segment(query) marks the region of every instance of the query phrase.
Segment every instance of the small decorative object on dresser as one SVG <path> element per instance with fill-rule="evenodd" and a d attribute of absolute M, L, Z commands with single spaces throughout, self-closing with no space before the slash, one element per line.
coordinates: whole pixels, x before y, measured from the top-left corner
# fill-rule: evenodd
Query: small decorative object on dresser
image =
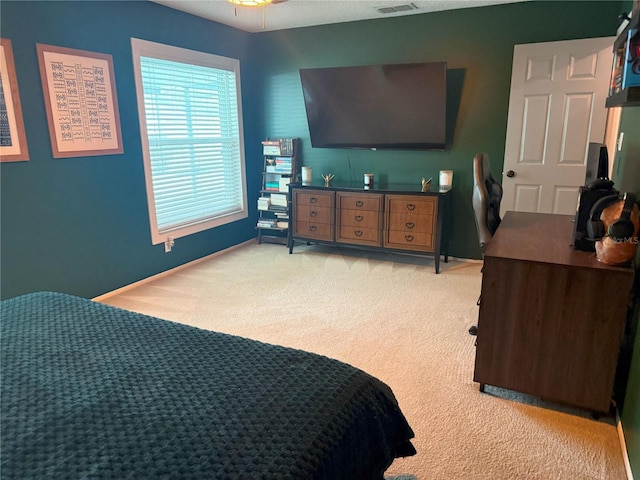
<path fill-rule="evenodd" d="M 373 188 L 374 184 L 374 174 L 369 173 L 365 173 L 364 176 L 364 185 L 365 189 L 368 189 Z"/>
<path fill-rule="evenodd" d="M 439 180 L 440 190 L 447 190 L 451 188 L 452 186 L 453 175 L 453 171 L 451 170 L 441 170 L 439 174 Z"/>
<path fill-rule="evenodd" d="M 422 192 L 426 192 L 430 191 L 430 187 L 432 179 L 433 178 L 429 178 L 427 181 L 424 177 L 422 177 L 421 182 L 421 190 Z"/>
<path fill-rule="evenodd" d="M 310 166 L 303 166 L 301 167 L 302 171 L 302 183 L 305 184 L 310 184 L 312 181 L 312 167 Z"/>
<path fill-rule="evenodd" d="M 330 183 L 333 178 L 334 178 L 334 174 L 329 173 L 329 174 L 324 175 L 323 173 L 322 178 L 324 179 L 326 188 L 327 187 L 330 186 Z"/>

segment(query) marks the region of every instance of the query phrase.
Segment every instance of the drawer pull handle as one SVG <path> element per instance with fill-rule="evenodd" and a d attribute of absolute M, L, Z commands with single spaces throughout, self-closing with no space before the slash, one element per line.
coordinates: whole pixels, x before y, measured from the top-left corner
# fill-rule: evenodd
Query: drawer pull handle
<path fill-rule="evenodd" d="M 317 230 L 317 226 L 313 225 L 312 224 L 309 228 L 311 232 L 315 232 Z"/>
<path fill-rule="evenodd" d="M 415 224 L 412 222 L 406 222 L 405 224 L 408 229 L 410 229 L 414 228 Z"/>
<path fill-rule="evenodd" d="M 412 235 L 405 235 L 405 240 L 408 242 L 412 242 L 414 240 L 414 236 Z"/>
<path fill-rule="evenodd" d="M 409 211 L 413 211 L 416 207 L 416 205 L 414 204 L 407 204 L 407 208 Z"/>
<path fill-rule="evenodd" d="M 355 218 L 356 221 L 361 222 L 363 220 L 363 216 L 361 215 L 356 215 Z"/>
<path fill-rule="evenodd" d="M 359 230 L 355 230 L 354 232 L 357 237 L 361 237 L 363 234 L 363 232 Z"/>
<path fill-rule="evenodd" d="M 310 211 L 310 217 L 316 217 L 317 215 L 317 211 Z"/>
<path fill-rule="evenodd" d="M 360 200 L 357 200 L 356 203 L 355 203 L 357 207 L 362 207 L 364 204 L 364 202 Z"/>
<path fill-rule="evenodd" d="M 310 197 L 310 203 L 314 204 L 318 202 L 316 201 L 319 200 L 315 197 Z"/>

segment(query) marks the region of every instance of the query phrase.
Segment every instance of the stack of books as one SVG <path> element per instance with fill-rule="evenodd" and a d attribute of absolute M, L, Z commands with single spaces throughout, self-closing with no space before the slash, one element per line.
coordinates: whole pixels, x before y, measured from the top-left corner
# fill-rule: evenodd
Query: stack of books
<path fill-rule="evenodd" d="M 258 210 L 269 210 L 271 203 L 270 198 L 268 197 L 259 197 L 258 200 Z"/>
<path fill-rule="evenodd" d="M 288 192 L 289 190 L 289 184 L 291 183 L 291 179 L 288 177 L 281 177 L 278 184 L 279 188 L 279 192 Z"/>
<path fill-rule="evenodd" d="M 287 199 L 287 195 L 283 194 L 271 194 L 270 201 L 271 205 L 274 207 L 283 207 L 281 208 L 275 208 L 278 209 L 287 209 L 287 205 L 288 203 Z"/>
<path fill-rule="evenodd" d="M 258 228 L 277 228 L 277 223 L 279 222 L 275 219 L 266 218 L 262 218 L 258 220 L 257 225 Z"/>
<path fill-rule="evenodd" d="M 270 140 L 266 140 L 261 142 L 263 146 L 263 155 L 293 155 L 294 151 L 294 139 L 289 138 L 289 139 Z"/>
<path fill-rule="evenodd" d="M 267 173 L 275 173 L 290 174 L 292 170 L 292 161 L 290 157 L 276 157 L 272 159 L 269 159 L 273 162 L 271 164 L 267 164 L 266 169 Z"/>
<path fill-rule="evenodd" d="M 267 180 L 265 183 L 265 190 L 279 192 L 280 190 L 280 183 L 279 181 L 275 181 Z"/>
<path fill-rule="evenodd" d="M 281 145 L 279 140 L 273 140 L 271 141 L 267 140 L 261 142 L 263 146 L 263 155 L 281 155 Z"/>

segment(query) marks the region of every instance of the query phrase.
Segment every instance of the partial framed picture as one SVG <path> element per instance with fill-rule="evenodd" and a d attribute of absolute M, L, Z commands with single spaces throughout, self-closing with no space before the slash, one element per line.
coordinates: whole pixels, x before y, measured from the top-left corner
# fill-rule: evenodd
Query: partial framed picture
<path fill-rule="evenodd" d="M 41 44 L 36 44 L 52 149 L 54 158 L 119 154 L 123 153 L 121 132 L 112 55 Z"/>
<path fill-rule="evenodd" d="M 16 74 L 11 41 L 2 37 L 0 45 L 0 162 L 12 162 L 29 160 L 28 150 Z"/>

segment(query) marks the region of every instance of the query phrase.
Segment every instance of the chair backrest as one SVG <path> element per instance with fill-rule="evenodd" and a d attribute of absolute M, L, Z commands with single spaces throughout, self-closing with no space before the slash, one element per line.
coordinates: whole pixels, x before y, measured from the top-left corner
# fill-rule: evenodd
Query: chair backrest
<path fill-rule="evenodd" d="M 484 252 L 489 241 L 500 224 L 500 203 L 502 198 L 503 190 L 501 185 L 492 174 L 488 155 L 485 153 L 479 153 L 474 157 L 473 164 L 474 183 L 472 201 L 480 245 L 482 252 Z"/>

